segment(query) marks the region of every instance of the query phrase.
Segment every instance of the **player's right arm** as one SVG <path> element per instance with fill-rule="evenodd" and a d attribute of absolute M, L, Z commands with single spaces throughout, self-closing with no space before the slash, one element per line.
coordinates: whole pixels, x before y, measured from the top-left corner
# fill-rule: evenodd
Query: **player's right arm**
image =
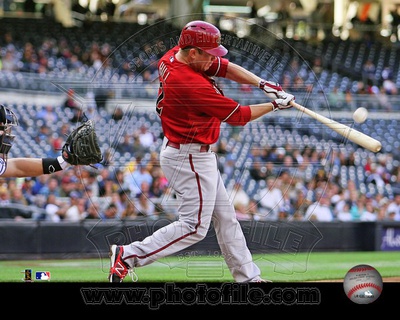
<path fill-rule="evenodd" d="M 254 105 L 250 105 L 251 113 L 250 121 L 257 119 L 270 112 L 288 108 L 291 108 L 290 101 L 294 100 L 294 96 L 283 91 L 279 84 L 272 82 L 266 81 L 248 70 L 224 58 L 217 58 L 206 74 L 212 76 L 223 77 L 241 84 L 248 84 L 260 88 L 273 100 L 270 102 Z"/>

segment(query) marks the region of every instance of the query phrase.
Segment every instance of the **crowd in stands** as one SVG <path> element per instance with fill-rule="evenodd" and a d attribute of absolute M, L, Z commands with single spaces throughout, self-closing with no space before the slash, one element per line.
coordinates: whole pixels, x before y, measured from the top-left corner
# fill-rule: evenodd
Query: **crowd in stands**
<path fill-rule="evenodd" d="M 357 148 L 350 152 L 334 147 L 328 155 L 325 150 L 313 145 L 301 147 L 288 144 L 283 147 L 253 145 L 248 157 L 252 165 L 248 168 L 236 168 L 235 153 L 226 146 L 227 139 L 237 139 L 237 129 L 231 128 L 231 135 L 226 139 L 221 139 L 213 148 L 221 159 L 220 169 L 227 181 L 235 181 L 228 189 L 239 220 L 334 221 L 380 221 L 385 220 L 400 221 L 400 172 L 397 159 L 388 154 L 382 154 L 360 160 Z M 35 178 L 0 179 L 0 206 L 18 204 L 42 208 L 41 214 L 33 216 L 27 219 L 58 222 L 70 221 L 149 218 L 155 220 L 162 218 L 177 219 L 179 200 L 170 189 L 159 164 L 158 153 L 151 150 L 151 146 L 162 137 L 154 135 L 144 124 L 134 132 L 124 134 L 123 140 L 118 145 L 104 151 L 104 162 L 95 167 L 75 167 L 50 175 L 45 175 Z M 70 73 L 87 72 L 88 68 L 106 68 L 109 62 L 106 58 L 112 49 L 108 44 L 94 41 L 85 47 L 70 43 L 63 39 L 44 38 L 42 43 L 35 45 L 31 42 L 17 43 L 12 32 L 3 32 L 0 42 L 0 71 L 46 74 L 58 69 Z M 397 87 L 393 86 L 391 70 L 385 69 L 379 82 L 374 83 L 370 75 L 374 66 L 368 62 L 365 66 L 358 93 L 373 93 L 382 92 L 388 95 L 397 94 Z M 366 185 L 373 184 L 380 192 L 370 193 L 361 191 L 355 181 L 349 180 L 344 183 L 340 178 L 341 167 L 363 166 Z M 64 134 L 59 132 L 56 139 L 49 127 L 43 125 L 43 132 L 32 138 L 38 141 L 48 141 L 52 147 L 48 156 L 56 156 L 59 152 Z M 307 88 L 307 84 L 293 63 L 290 67 L 291 73 L 284 73 L 283 86 L 295 92 L 297 88 Z M 249 193 L 241 182 L 241 173 L 247 171 L 260 188 Z M 43 106 L 34 120 L 43 119 L 47 122 L 60 121 L 51 109 Z M 129 162 L 122 165 L 114 162 L 115 151 L 121 154 L 130 153 L 132 157 Z M 144 64 L 142 76 L 151 81 L 156 75 L 156 69 Z M 134 71 L 123 63 L 118 71 L 129 74 Z M 74 110 L 73 102 L 67 99 L 64 108 Z M 329 99 L 339 99 L 339 92 L 333 92 Z M 314 70 L 316 76 L 321 71 L 317 61 Z M 81 114 L 75 114 L 72 123 L 79 121 Z M 26 219 L 16 215 L 15 220 Z M 68 124 L 62 129 L 68 132 Z M 339 168 L 333 175 L 334 167 Z"/>
<path fill-rule="evenodd" d="M 363 164 L 367 184 L 378 186 L 390 185 L 392 193 L 378 192 L 374 194 L 361 192 L 355 181 L 349 180 L 345 186 L 341 181 L 339 174 L 334 175 L 332 169 L 325 170 L 327 161 L 333 166 L 355 166 L 354 154 L 347 155 L 339 149 L 328 155 L 322 150 L 310 147 L 301 150 L 289 145 L 280 148 L 253 146 L 249 156 L 252 166 L 248 170 L 252 179 L 258 182 L 261 187 L 250 194 L 244 187 L 241 181 L 241 175 L 232 170 L 232 150 L 226 150 L 223 138 L 220 143 L 213 146 L 215 153 L 228 160 L 220 164 L 221 173 L 226 177 L 235 177 L 235 183 L 229 188 L 230 198 L 240 220 L 273 220 L 300 221 L 308 219 L 319 221 L 400 221 L 400 171 L 398 166 L 392 167 L 393 159 L 383 154 L 377 157 L 369 157 Z M 111 158 L 107 165 L 100 164 L 95 168 L 89 167 L 75 167 L 50 175 L 45 175 L 35 178 L 0 179 L 0 206 L 18 204 L 43 208 L 42 214 L 30 218 L 55 222 L 70 221 L 81 221 L 87 219 L 129 219 L 146 218 L 156 220 L 161 218 L 176 219 L 179 201 L 170 189 L 159 163 L 158 152 L 149 152 L 149 145 L 161 137 L 154 136 L 142 126 L 134 133 L 124 138 L 129 141 L 135 156 L 127 164 L 115 165 Z M 133 149 L 133 139 L 138 141 L 138 149 Z M 150 158 L 144 160 L 146 152 L 150 154 Z M 26 219 L 18 216 L 14 219 Z"/>

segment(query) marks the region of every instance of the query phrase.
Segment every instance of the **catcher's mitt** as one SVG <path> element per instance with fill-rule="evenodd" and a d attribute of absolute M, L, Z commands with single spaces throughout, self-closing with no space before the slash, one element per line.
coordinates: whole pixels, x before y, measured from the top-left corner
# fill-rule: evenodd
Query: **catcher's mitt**
<path fill-rule="evenodd" d="M 98 163 L 102 161 L 102 155 L 98 140 L 92 120 L 87 120 L 80 125 L 71 132 L 68 136 L 65 143 L 62 148 L 62 156 L 64 160 L 72 165 L 90 165 Z"/>

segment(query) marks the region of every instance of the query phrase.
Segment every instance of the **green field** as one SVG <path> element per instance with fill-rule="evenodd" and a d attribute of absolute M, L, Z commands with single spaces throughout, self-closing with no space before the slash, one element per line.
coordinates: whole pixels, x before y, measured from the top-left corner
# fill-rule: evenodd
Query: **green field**
<path fill-rule="evenodd" d="M 274 254 L 253 255 L 257 265 L 261 268 L 263 277 L 274 282 L 294 282 L 342 280 L 349 269 L 355 265 L 367 264 L 376 268 L 384 279 L 390 277 L 400 277 L 400 252 L 348 252 L 340 253 L 336 252 L 324 253 L 318 253 Z M 49 271 L 51 275 L 51 282 L 107 282 L 109 267 L 108 257 L 95 259 L 70 259 L 48 260 L 22 260 L 0 261 L 0 282 L 21 282 L 24 275 L 24 269 L 32 269 L 33 279 L 37 271 Z M 181 257 L 174 256 L 157 261 L 150 265 L 135 270 L 140 282 L 228 282 L 233 280 L 222 258 L 218 256 L 199 256 L 195 257 L 189 256 Z M 131 278 L 126 278 L 124 282 L 131 282 Z"/>

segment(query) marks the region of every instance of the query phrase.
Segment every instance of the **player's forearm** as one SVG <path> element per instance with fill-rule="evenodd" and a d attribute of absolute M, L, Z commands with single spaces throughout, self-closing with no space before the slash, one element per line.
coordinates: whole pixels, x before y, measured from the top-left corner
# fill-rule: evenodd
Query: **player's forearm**
<path fill-rule="evenodd" d="M 15 158 L 7 160 L 7 168 L 2 177 L 28 177 L 26 176 L 34 177 L 43 174 L 42 159 L 38 158 Z"/>
<path fill-rule="evenodd" d="M 272 111 L 273 111 L 274 107 L 272 103 L 270 102 L 266 103 L 265 103 L 254 105 L 250 105 L 251 115 L 250 121 L 252 121 Z"/>
<path fill-rule="evenodd" d="M 226 73 L 225 78 L 236 82 L 242 84 L 249 84 L 258 87 L 261 78 L 251 72 L 236 64 L 231 62 L 229 62 Z"/>
<path fill-rule="evenodd" d="M 2 177 L 35 177 L 44 174 L 48 174 L 60 171 L 70 165 L 65 162 L 61 156 L 55 158 L 15 158 L 7 160 L 7 168 Z"/>

